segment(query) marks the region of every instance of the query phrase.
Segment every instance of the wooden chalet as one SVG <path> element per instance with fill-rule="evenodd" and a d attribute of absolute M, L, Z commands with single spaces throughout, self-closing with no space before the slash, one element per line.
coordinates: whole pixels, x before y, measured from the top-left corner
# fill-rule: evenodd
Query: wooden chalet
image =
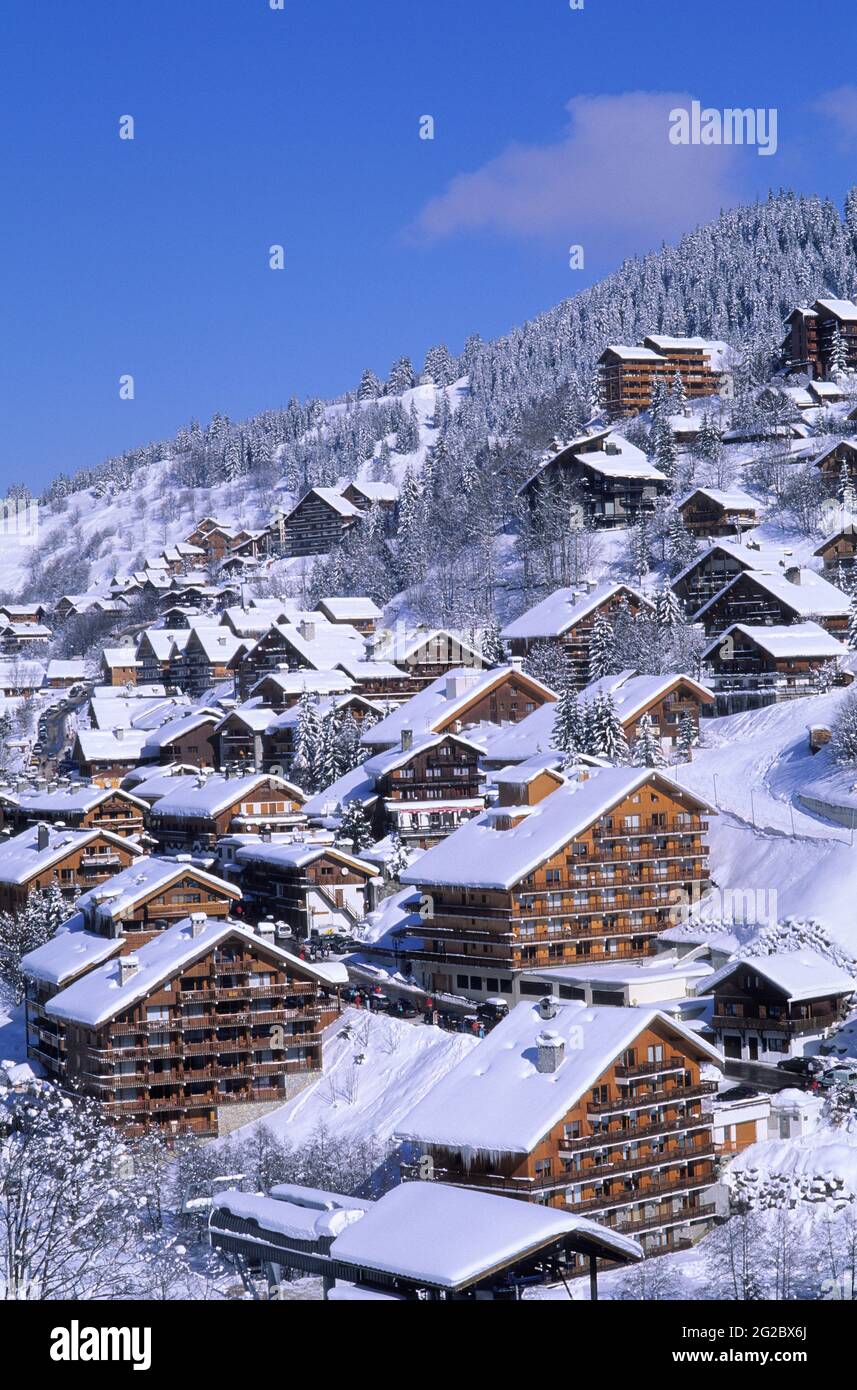
<path fill-rule="evenodd" d="M 820 689 L 820 677 L 825 668 L 831 667 L 838 682 L 852 679 L 849 672 L 839 675 L 839 662 L 848 655 L 848 647 L 814 621 L 783 626 L 733 623 L 717 636 L 702 654 L 716 693 L 745 692 L 767 693 L 777 700 L 810 694 Z"/>
<path fill-rule="evenodd" d="M 573 684 L 580 690 L 588 683 L 590 648 L 593 627 L 599 616 L 609 620 L 625 607 L 632 617 L 643 611 L 652 612 L 652 606 L 642 593 L 626 583 L 606 581 L 599 584 L 589 583 L 583 586 L 558 589 L 502 629 L 501 636 L 516 659 L 526 657 L 535 645 L 547 642 L 560 648 L 566 656 Z"/>
<path fill-rule="evenodd" d="M 742 544 L 722 539 L 716 541 L 674 577 L 671 587 L 690 615 L 694 614 L 739 574 L 752 569 L 778 570 L 790 561 L 791 551 L 782 548 L 764 547 L 749 541 Z"/>
<path fill-rule="evenodd" d="M 235 534 L 225 525 L 211 516 L 202 519 L 185 539 L 185 543 L 201 551 L 204 558 L 210 562 L 221 562 L 230 552 Z"/>
<path fill-rule="evenodd" d="M 345 498 L 338 489 L 330 487 L 314 487 L 307 492 L 290 513 L 278 522 L 279 542 L 282 553 L 289 556 L 324 554 L 341 544 L 350 530 L 364 515 L 363 509 Z"/>
<path fill-rule="evenodd" d="M 288 829 L 302 823 L 304 818 L 301 812 L 304 796 L 300 789 L 274 775 L 239 775 L 231 778 L 228 774 L 201 775 L 191 786 L 182 779 L 179 786 L 154 802 L 148 816 L 147 829 L 166 852 L 213 849 L 224 834 L 241 830 Z"/>
<path fill-rule="evenodd" d="M 118 788 L 89 785 L 70 784 L 52 789 L 0 794 L 0 828 L 10 828 L 13 833 L 40 821 L 75 829 L 103 828 L 123 836 L 138 836 L 143 830 L 146 804 L 129 792 Z"/>
<path fill-rule="evenodd" d="M 432 903 L 431 915 L 417 925 L 403 925 L 401 946 L 408 965 L 428 990 L 488 996 L 512 992 L 516 973 L 529 968 L 573 962 L 638 958 L 653 952 L 658 934 L 672 924 L 675 904 L 702 892 L 708 880 L 708 852 L 704 839 L 710 807 L 656 770 L 615 767 L 593 770 L 581 766 L 567 781 L 547 771 L 539 778 L 512 768 L 500 782 L 498 804 L 468 822 L 401 873 L 401 883 L 418 886 Z"/>
<path fill-rule="evenodd" d="M 714 995 L 714 1010 L 711 1022 L 726 1060 L 774 1062 L 788 1055 L 795 1056 L 817 1051 L 819 1043 L 844 1021 L 857 983 L 847 971 L 810 949 L 730 960 L 709 979 L 701 992 Z"/>
<path fill-rule="evenodd" d="M 201 709 L 166 720 L 163 724 L 147 733 L 142 749 L 142 761 L 156 763 L 161 765 L 182 764 L 203 768 L 213 767 L 215 763 L 213 736 L 221 718 L 220 710 Z"/>
<path fill-rule="evenodd" d="M 835 572 L 842 568 L 848 570 L 853 568 L 857 551 L 857 526 L 849 521 L 822 542 L 813 553 L 822 559 L 824 570 Z"/>
<path fill-rule="evenodd" d="M 30 892 L 57 886 L 68 897 L 77 890 L 84 891 L 103 882 L 138 859 L 143 851 L 128 838 L 100 828 L 74 830 L 42 822 L 27 827 L 0 845 L 0 910 L 15 911 L 24 905 Z"/>
<path fill-rule="evenodd" d="M 255 915 L 283 922 L 294 939 L 304 941 L 313 936 L 335 932 L 351 936 L 366 914 L 370 881 L 377 875 L 377 868 L 339 846 L 307 842 L 287 843 L 258 838 L 237 848 L 234 861 L 240 873 L 240 882 L 248 910 Z"/>
<path fill-rule="evenodd" d="M 349 624 L 359 632 L 365 634 L 374 633 L 383 613 L 372 600 L 366 597 L 330 597 L 319 600 L 317 610 L 327 622 Z"/>
<path fill-rule="evenodd" d="M 429 629 L 418 628 L 390 634 L 380 634 L 368 643 L 367 654 L 371 660 L 392 664 L 404 675 L 425 686 L 452 671 L 464 667 L 479 671 L 485 668 L 486 662 L 480 653 L 457 633 L 449 629 Z M 349 658 L 343 657 L 344 664 L 349 664 Z"/>
<path fill-rule="evenodd" d="M 101 671 L 104 682 L 112 686 L 121 686 L 136 685 L 140 665 L 137 659 L 135 648 L 131 646 L 105 647 L 101 655 Z"/>
<path fill-rule="evenodd" d="M 533 510 L 539 506 L 556 507 L 575 518 L 578 525 L 588 524 L 608 528 L 635 524 L 639 517 L 652 514 L 658 496 L 666 490 L 668 483 L 666 476 L 649 462 L 642 450 L 611 430 L 604 430 L 561 445 L 519 489 L 519 493 Z"/>
<path fill-rule="evenodd" d="M 838 332 L 847 368 L 857 368 L 857 304 L 845 299 L 824 298 L 816 300 L 811 306 L 798 306 L 792 310 L 786 321 L 786 334 L 782 347 L 782 359 L 787 370 L 811 374 L 815 378 L 826 378 L 830 375 L 835 339 Z"/>
<path fill-rule="evenodd" d="M 168 928 L 137 950 L 106 962 L 61 990 L 45 1005 L 45 1014 L 64 1025 L 65 1043 L 62 1080 L 101 1102 L 106 1115 L 138 1134 L 153 1128 L 169 1134 L 219 1135 L 289 1098 L 292 1077 L 321 1071 L 321 1020 L 336 1005 L 335 992 L 347 977 L 343 966 L 315 966 L 287 954 L 267 939 L 228 919 L 208 919 L 201 912 Z"/>
<path fill-rule="evenodd" d="M 699 537 L 733 536 L 758 525 L 761 518 L 758 505 L 754 499 L 745 493 L 725 491 L 713 488 L 698 487 L 677 506 L 688 533 Z"/>
<path fill-rule="evenodd" d="M 842 439 L 825 447 L 813 460 L 813 465 L 820 473 L 832 497 L 840 494 L 844 476 L 848 479 L 853 488 L 857 483 L 857 443 L 849 439 Z"/>
<path fill-rule="evenodd" d="M 717 1158 L 707 1101 L 716 1093 L 722 1057 L 694 1031 L 654 1008 L 623 1008 L 563 1003 L 548 995 L 539 1002 L 522 1001 L 403 1118 L 395 1135 L 423 1152 L 403 1173 L 410 1178 L 429 1166 L 435 1180 L 482 1191 L 513 1196 L 598 1220 L 605 1229 L 637 1238 L 649 1255 L 686 1248 L 704 1234 L 714 1219 Z"/>
<path fill-rule="evenodd" d="M 414 740 L 423 735 L 444 733 L 465 734 L 479 724 L 516 724 L 543 704 L 555 701 L 555 693 L 514 664 L 484 671 L 462 668 L 438 679 L 406 701 L 364 732 L 362 742 L 371 751 L 400 747 L 403 731 L 412 730 Z"/>
<path fill-rule="evenodd" d="M 209 626 L 195 625 L 190 629 L 186 640 L 170 659 L 169 678 L 171 684 L 192 695 L 200 695 L 219 683 L 231 679 L 235 662 L 246 651 L 248 643 L 244 639 L 236 637 L 227 626 L 213 624 Z"/>
<path fill-rule="evenodd" d="M 734 623 L 783 626 L 793 623 L 816 622 L 834 635 L 847 633 L 849 605 L 848 596 L 813 571 L 793 566 L 786 570 L 775 573 L 757 570 L 748 570 L 738 575 L 697 611 L 693 620 L 702 624 L 708 634 L 721 632 Z"/>
<path fill-rule="evenodd" d="M 612 345 L 605 349 L 598 362 L 602 399 L 605 411 L 612 417 L 632 416 L 650 408 L 656 383 L 661 381 L 669 390 L 678 371 L 687 397 L 693 398 L 714 395 L 722 389 L 724 376 L 721 363 L 726 344 L 699 338 L 670 337 L 663 335 L 647 335 L 640 346 Z"/>

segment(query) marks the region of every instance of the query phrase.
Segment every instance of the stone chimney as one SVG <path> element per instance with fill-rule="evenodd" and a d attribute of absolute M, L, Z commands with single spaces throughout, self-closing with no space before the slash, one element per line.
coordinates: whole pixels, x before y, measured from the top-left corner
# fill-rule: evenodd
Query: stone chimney
<path fill-rule="evenodd" d="M 191 934 L 193 938 L 199 937 L 204 929 L 207 921 L 206 914 L 198 912 L 191 914 Z"/>
<path fill-rule="evenodd" d="M 119 969 L 119 982 L 120 986 L 124 986 L 140 969 L 139 958 L 136 953 L 131 953 L 119 957 L 118 963 Z"/>
<path fill-rule="evenodd" d="M 406 727 L 401 730 L 401 748 L 403 752 L 409 751 L 413 748 L 414 736 L 414 731 L 411 727 Z"/>
<path fill-rule="evenodd" d="M 546 995 L 540 999 L 538 1006 L 539 1017 L 544 1021 L 548 1021 L 556 1017 L 558 1009 L 558 1001 L 556 997 L 552 995 Z"/>
<path fill-rule="evenodd" d="M 305 619 L 300 622 L 298 630 L 301 636 L 305 641 L 310 642 L 314 641 L 316 634 L 316 625 L 314 621 Z"/>
<path fill-rule="evenodd" d="M 257 926 L 257 932 L 260 937 L 272 942 L 275 940 L 276 930 L 276 926 L 273 919 L 267 918 L 259 922 Z"/>
<path fill-rule="evenodd" d="M 564 1040 L 553 1030 L 545 1030 L 540 1032 L 536 1039 L 538 1051 L 537 1069 L 540 1074 L 546 1074 L 555 1073 L 559 1068 L 564 1058 L 565 1044 Z"/>
<path fill-rule="evenodd" d="M 50 830 L 47 822 L 39 822 L 37 829 L 37 849 L 41 852 L 48 848 L 50 837 Z"/>
<path fill-rule="evenodd" d="M 785 578 L 791 583 L 798 586 L 801 584 L 801 572 L 799 567 L 794 565 L 786 568 L 785 571 Z"/>

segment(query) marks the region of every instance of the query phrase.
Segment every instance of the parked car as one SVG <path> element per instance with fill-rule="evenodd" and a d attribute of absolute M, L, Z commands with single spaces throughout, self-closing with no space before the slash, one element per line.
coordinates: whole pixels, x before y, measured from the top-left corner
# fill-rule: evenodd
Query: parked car
<path fill-rule="evenodd" d="M 390 997 L 378 988 L 368 990 L 367 1000 L 370 1010 L 374 1012 L 389 1012 L 391 1005 Z"/>
<path fill-rule="evenodd" d="M 406 1018 L 412 1018 L 418 1015 L 419 1011 L 412 1001 L 403 998 L 399 998 L 394 1001 L 391 1011 L 395 1016 Z"/>
<path fill-rule="evenodd" d="M 825 1090 L 838 1086 L 857 1085 L 857 1063 L 842 1064 L 831 1067 L 819 1074 L 814 1080 L 814 1087 Z"/>
<path fill-rule="evenodd" d="M 819 1058 L 813 1057 L 789 1057 L 777 1063 L 778 1069 L 792 1073 L 805 1078 L 810 1078 L 819 1075 L 827 1069 L 830 1064 Z"/>
<path fill-rule="evenodd" d="M 500 997 L 485 999 L 477 1007 L 476 1013 L 478 1018 L 487 1024 L 493 1025 L 507 1016 L 509 1012 L 509 1004 Z"/>

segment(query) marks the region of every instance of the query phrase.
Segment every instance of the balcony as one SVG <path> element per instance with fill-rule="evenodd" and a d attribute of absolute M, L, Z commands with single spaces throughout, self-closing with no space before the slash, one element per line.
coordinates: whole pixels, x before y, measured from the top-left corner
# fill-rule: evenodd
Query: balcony
<path fill-rule="evenodd" d="M 629 1127 L 618 1127 L 597 1133 L 561 1140 L 559 1146 L 560 1156 L 624 1145 L 635 1142 L 644 1142 L 673 1134 L 711 1127 L 711 1118 L 700 1112 L 693 1112 L 670 1122 L 655 1121 L 649 1124 Z"/>
<path fill-rule="evenodd" d="M 701 1082 L 691 1086 L 678 1086 L 637 1095 L 628 1094 L 597 1102 L 587 1103 L 587 1114 L 601 1114 L 632 1109 L 639 1109 L 680 1104 L 687 1100 L 715 1093 L 717 1089 L 717 1082 Z"/>
<path fill-rule="evenodd" d="M 669 1058 L 644 1061 L 631 1066 L 617 1064 L 614 1068 L 614 1072 L 617 1079 L 630 1079 L 654 1074 L 659 1075 L 669 1071 L 684 1070 L 686 1066 L 685 1060 L 677 1056 L 670 1056 Z"/>
<path fill-rule="evenodd" d="M 643 1204 L 663 1195 L 674 1195 L 711 1186 L 716 1180 L 716 1175 L 712 1167 L 707 1166 L 704 1173 L 661 1180 L 656 1179 L 638 1187 L 592 1198 L 579 1200 L 567 1198 L 569 1209 L 583 1214 L 596 1210 L 600 1211 L 609 1208 Z"/>
<path fill-rule="evenodd" d="M 713 1014 L 712 1019 L 713 1026 L 718 1029 L 775 1033 L 787 1036 L 815 1033 L 839 1026 L 846 1015 L 832 1012 L 809 1018 L 770 1017 L 759 1015 L 749 1015 Z"/>
<path fill-rule="evenodd" d="M 661 1214 L 641 1220 L 630 1219 L 609 1224 L 611 1229 L 634 1236 L 642 1232 L 661 1229 L 668 1225 L 681 1225 L 696 1221 L 711 1220 L 716 1214 L 716 1203 L 692 1205 L 677 1211 L 667 1207 Z"/>

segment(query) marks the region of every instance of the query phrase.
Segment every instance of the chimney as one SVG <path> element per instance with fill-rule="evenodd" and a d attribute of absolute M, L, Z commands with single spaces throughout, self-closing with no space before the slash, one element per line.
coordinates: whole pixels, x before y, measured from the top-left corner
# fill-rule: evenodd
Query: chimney
<path fill-rule="evenodd" d="M 42 851 L 47 849 L 49 844 L 50 834 L 49 825 L 45 822 L 39 822 L 37 829 L 37 850 Z"/>
<path fill-rule="evenodd" d="M 298 630 L 301 636 L 305 641 L 310 642 L 314 641 L 316 633 L 316 626 L 314 621 L 305 619 L 300 622 Z"/>
<path fill-rule="evenodd" d="M 789 566 L 785 571 L 785 576 L 788 581 L 796 586 L 800 586 L 801 582 L 801 572 L 799 566 Z"/>
<path fill-rule="evenodd" d="M 275 923 L 273 919 L 268 918 L 259 922 L 257 926 L 257 931 L 260 936 L 267 940 L 273 941 L 275 939 L 276 929 Z"/>
<path fill-rule="evenodd" d="M 541 1019 L 547 1021 L 554 1018 L 557 1014 L 558 1002 L 555 996 L 548 995 L 541 998 L 537 1007 Z"/>
<path fill-rule="evenodd" d="M 119 982 L 120 986 L 124 986 L 140 969 L 139 958 L 136 953 L 131 953 L 119 957 L 118 963 L 119 969 Z"/>
<path fill-rule="evenodd" d="M 409 751 L 413 748 L 414 733 L 413 728 L 406 727 L 401 730 L 401 750 L 404 752 Z"/>
<path fill-rule="evenodd" d="M 191 934 L 193 938 L 198 938 L 204 930 L 207 921 L 206 914 L 199 912 L 191 913 Z"/>
<path fill-rule="evenodd" d="M 563 1039 L 553 1030 L 545 1030 L 540 1032 L 536 1039 L 538 1050 L 537 1070 L 541 1074 L 555 1073 L 559 1068 L 564 1058 L 565 1044 Z"/>
<path fill-rule="evenodd" d="M 124 737 L 125 730 L 121 727 L 116 727 L 113 732 L 116 739 L 121 741 Z"/>

